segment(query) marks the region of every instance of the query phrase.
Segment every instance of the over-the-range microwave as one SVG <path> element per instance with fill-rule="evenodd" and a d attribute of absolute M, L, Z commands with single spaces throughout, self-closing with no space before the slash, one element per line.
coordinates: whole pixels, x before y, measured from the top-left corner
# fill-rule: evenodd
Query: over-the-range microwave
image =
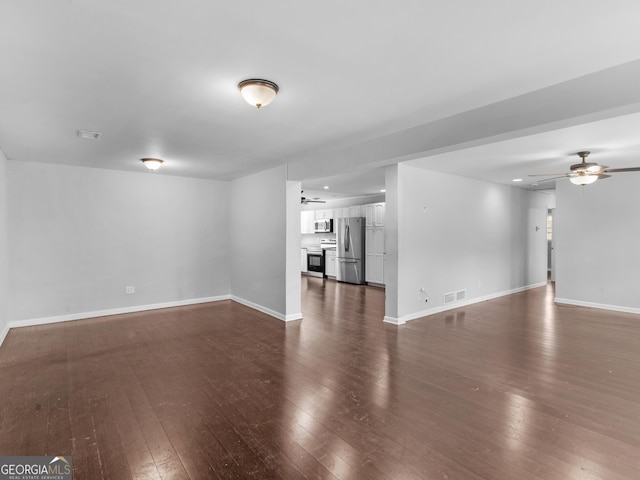
<path fill-rule="evenodd" d="M 320 219 L 315 221 L 315 227 L 314 231 L 317 233 L 322 233 L 333 232 L 333 219 Z"/>

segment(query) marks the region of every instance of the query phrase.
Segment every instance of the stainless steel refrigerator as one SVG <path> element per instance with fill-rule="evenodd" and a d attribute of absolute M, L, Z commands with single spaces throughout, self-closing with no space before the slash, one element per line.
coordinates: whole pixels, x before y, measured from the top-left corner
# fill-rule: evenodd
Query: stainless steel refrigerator
<path fill-rule="evenodd" d="M 336 233 L 337 247 L 336 255 L 337 257 L 337 280 L 344 282 L 356 284 L 365 284 L 365 218 L 361 217 L 351 217 L 338 219 L 338 228 Z"/>

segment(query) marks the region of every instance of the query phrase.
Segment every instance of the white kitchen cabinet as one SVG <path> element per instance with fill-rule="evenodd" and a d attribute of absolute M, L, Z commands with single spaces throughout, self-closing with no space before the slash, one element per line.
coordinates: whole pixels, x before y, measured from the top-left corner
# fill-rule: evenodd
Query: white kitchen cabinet
<path fill-rule="evenodd" d="M 384 226 L 385 210 L 385 203 L 384 202 L 380 203 L 374 204 L 374 226 L 376 226 L 380 227 Z"/>
<path fill-rule="evenodd" d="M 368 227 L 373 226 L 374 222 L 374 205 L 376 204 L 369 204 L 362 206 L 363 211 L 364 210 L 365 221 L 366 219 L 365 226 Z"/>
<path fill-rule="evenodd" d="M 368 204 L 363 206 L 364 215 L 366 219 L 366 227 L 380 226 L 384 226 L 385 203 L 383 201 L 382 203 Z"/>
<path fill-rule="evenodd" d="M 365 280 L 370 283 L 384 284 L 384 227 L 371 226 L 366 228 L 365 233 L 366 237 L 365 244 Z"/>
<path fill-rule="evenodd" d="M 334 210 L 316 210 L 315 213 L 315 219 L 319 220 L 326 219 L 330 219 L 334 218 L 333 211 Z"/>
<path fill-rule="evenodd" d="M 308 263 L 307 254 L 307 249 L 305 248 L 301 248 L 301 272 L 302 272 L 306 273 L 308 269 L 308 266 L 307 261 Z"/>
<path fill-rule="evenodd" d="M 301 234 L 311 234 L 315 233 L 315 211 L 301 211 Z"/>
<path fill-rule="evenodd" d="M 350 206 L 348 209 L 349 212 L 348 217 L 362 217 L 364 212 L 363 213 L 363 209 L 361 205 L 356 205 L 358 206 Z"/>
<path fill-rule="evenodd" d="M 335 209 L 334 212 L 334 220 L 340 218 L 347 218 L 350 216 L 349 213 L 349 207 L 345 207 L 343 208 Z"/>
<path fill-rule="evenodd" d="M 334 277 L 337 275 L 337 264 L 336 251 L 333 249 L 327 249 L 325 253 L 325 273 L 327 276 Z"/>

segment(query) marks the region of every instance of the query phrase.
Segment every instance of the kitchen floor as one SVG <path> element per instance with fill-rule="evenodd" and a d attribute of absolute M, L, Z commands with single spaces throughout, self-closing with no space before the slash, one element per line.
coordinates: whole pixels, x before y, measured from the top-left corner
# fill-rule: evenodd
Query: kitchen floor
<path fill-rule="evenodd" d="M 304 320 L 286 324 L 237 303 L 227 301 L 11 330 L 0 350 L 0 451 L 4 455 L 71 455 L 76 479 L 317 478 L 366 479 L 607 479 L 636 479 L 640 470 L 640 322 L 637 315 L 553 304 L 552 285 L 415 320 L 399 327 L 383 323 L 384 289 L 302 277 Z"/>

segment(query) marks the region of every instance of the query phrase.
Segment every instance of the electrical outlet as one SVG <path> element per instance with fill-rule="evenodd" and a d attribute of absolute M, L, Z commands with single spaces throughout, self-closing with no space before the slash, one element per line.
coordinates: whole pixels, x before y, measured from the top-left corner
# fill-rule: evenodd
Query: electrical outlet
<path fill-rule="evenodd" d="M 135 292 L 135 287 L 133 286 L 127 286 L 125 289 L 125 293 L 128 294 L 134 294 Z"/>
<path fill-rule="evenodd" d="M 422 299 L 424 297 L 425 302 L 428 303 L 428 295 L 426 291 L 423 287 L 421 287 L 418 292 L 418 299 Z"/>

